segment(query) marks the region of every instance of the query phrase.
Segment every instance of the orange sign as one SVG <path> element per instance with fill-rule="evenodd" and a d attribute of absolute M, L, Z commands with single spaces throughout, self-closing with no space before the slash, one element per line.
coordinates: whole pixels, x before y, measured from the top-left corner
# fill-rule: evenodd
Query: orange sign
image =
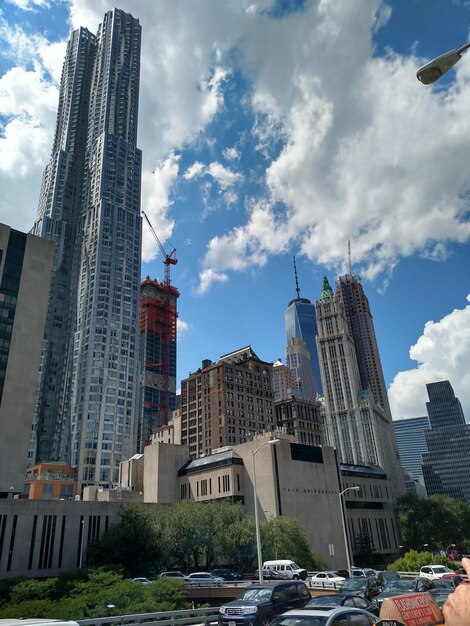
<path fill-rule="evenodd" d="M 383 601 L 379 617 L 381 621 L 396 620 L 403 622 L 408 626 L 429 626 L 443 622 L 443 617 L 441 612 L 431 595 L 427 593 L 419 593 L 393 597 Z"/>

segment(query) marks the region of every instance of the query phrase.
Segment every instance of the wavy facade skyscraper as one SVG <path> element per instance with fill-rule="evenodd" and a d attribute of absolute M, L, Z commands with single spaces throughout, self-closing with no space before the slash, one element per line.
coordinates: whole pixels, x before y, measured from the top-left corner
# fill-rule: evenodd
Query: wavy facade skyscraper
<path fill-rule="evenodd" d="M 34 233 L 55 242 L 55 255 L 29 463 L 59 460 L 69 462 L 76 470 L 79 484 L 110 486 L 117 482 L 119 462 L 135 452 L 139 365 L 138 342 L 138 309 L 140 285 L 141 221 L 140 213 L 141 152 L 136 146 L 139 90 L 141 30 L 138 20 L 120 10 L 115 9 L 106 13 L 96 35 L 83 28 L 73 32 L 68 45 L 62 73 L 56 129 L 51 158 L 45 169 Z"/>

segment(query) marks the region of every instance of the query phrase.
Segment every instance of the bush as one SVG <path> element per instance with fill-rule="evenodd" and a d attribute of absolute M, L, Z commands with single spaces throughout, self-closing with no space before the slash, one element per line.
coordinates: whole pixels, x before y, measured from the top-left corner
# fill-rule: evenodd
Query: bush
<path fill-rule="evenodd" d="M 424 566 L 432 564 L 438 564 L 447 566 L 455 571 L 457 570 L 457 566 L 455 562 L 448 558 L 440 555 L 431 556 L 430 552 L 419 552 L 415 550 L 409 550 L 403 557 L 388 565 L 387 569 L 396 571 L 417 572 Z"/>

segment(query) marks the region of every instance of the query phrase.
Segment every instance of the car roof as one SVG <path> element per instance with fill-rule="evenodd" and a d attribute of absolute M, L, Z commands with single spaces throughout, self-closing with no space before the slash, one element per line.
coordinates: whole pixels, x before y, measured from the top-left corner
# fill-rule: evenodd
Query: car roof
<path fill-rule="evenodd" d="M 317 607 L 306 607 L 285 612 L 281 615 L 284 617 L 297 615 L 317 617 L 320 616 L 324 616 L 331 617 L 338 613 L 351 612 L 362 614 L 366 613 L 373 618 L 378 619 L 374 615 L 362 609 L 351 607 L 334 607 L 321 606 Z"/>

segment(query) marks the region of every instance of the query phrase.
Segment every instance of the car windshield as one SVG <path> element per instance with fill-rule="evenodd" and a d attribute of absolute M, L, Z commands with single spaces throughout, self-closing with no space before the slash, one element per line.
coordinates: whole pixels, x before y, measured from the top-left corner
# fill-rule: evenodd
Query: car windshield
<path fill-rule="evenodd" d="M 335 572 L 327 572 L 327 576 L 330 578 L 336 578 L 340 576 Z"/>
<path fill-rule="evenodd" d="M 272 589 L 262 588 L 250 588 L 243 591 L 239 597 L 239 599 L 248 601 L 259 602 L 268 601 L 271 597 Z"/>
<path fill-rule="evenodd" d="M 327 623 L 328 617 L 326 616 L 310 616 L 306 615 L 304 616 L 281 616 L 271 623 L 271 626 L 323 626 Z"/>
<path fill-rule="evenodd" d="M 366 588 L 367 584 L 367 579 L 365 578 L 354 578 L 352 579 L 346 580 L 343 586 L 343 590 L 348 589 L 358 590 L 362 590 Z"/>
<path fill-rule="evenodd" d="M 455 586 L 451 579 L 438 579 L 434 581 L 433 581 L 435 589 L 436 588 L 451 589 Z"/>
<path fill-rule="evenodd" d="M 297 570 L 301 569 L 296 563 L 292 562 L 291 565 L 292 570 Z"/>
<path fill-rule="evenodd" d="M 449 569 L 445 567 L 432 567 L 432 571 L 437 574 L 442 574 L 451 572 L 452 570 Z"/>
<path fill-rule="evenodd" d="M 415 591 L 415 580 L 397 579 L 388 582 L 384 588 L 384 592 L 397 591 Z"/>
<path fill-rule="evenodd" d="M 307 602 L 306 607 L 307 608 L 311 606 L 333 606 L 340 605 L 343 597 L 337 594 L 335 595 L 329 595 L 319 596 L 313 597 Z"/>

